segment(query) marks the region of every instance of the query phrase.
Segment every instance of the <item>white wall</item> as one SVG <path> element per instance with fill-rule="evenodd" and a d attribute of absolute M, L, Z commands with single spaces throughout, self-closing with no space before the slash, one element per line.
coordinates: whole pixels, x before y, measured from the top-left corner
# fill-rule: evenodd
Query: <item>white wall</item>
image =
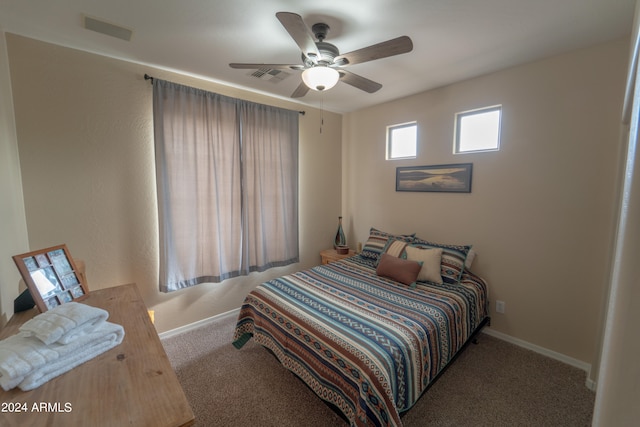
<path fill-rule="evenodd" d="M 588 364 L 596 362 L 613 233 L 620 144 L 620 118 L 628 53 L 628 40 L 624 39 L 516 67 L 348 114 L 343 118 L 343 141 L 344 165 L 343 200 L 347 225 L 351 225 L 351 241 L 365 241 L 371 226 L 397 233 L 417 232 L 420 237 L 444 243 L 473 244 L 478 254 L 473 270 L 488 280 L 490 289 L 492 329 Z M 395 174 L 397 166 L 446 164 L 473 162 L 473 188 L 471 194 L 395 192 Z M 498 104 L 503 106 L 501 148 L 499 152 L 453 155 L 454 113 Z M 418 122 L 419 143 L 417 160 L 385 161 L 385 126 L 414 120 Z M 497 315 L 495 311 L 495 300 L 506 301 L 506 313 Z"/>
<path fill-rule="evenodd" d="M 20 276 L 12 259 L 13 255 L 23 253 L 29 250 L 20 172 L 18 150 L 14 120 L 14 114 L 5 36 L 0 27 L 0 201 L 0 327 L 4 325 L 13 313 L 13 301 L 18 295 L 18 283 Z"/>
<path fill-rule="evenodd" d="M 341 115 L 324 112 L 324 129 L 319 132 L 320 110 L 181 75 L 45 43 L 7 33 L 24 196 L 30 248 L 37 249 L 65 242 L 73 256 L 84 260 L 90 289 L 98 289 L 136 281 L 148 308 L 155 310 L 156 328 L 162 332 L 237 308 L 251 288 L 267 279 L 320 263 L 319 251 L 330 246 L 340 212 L 340 191 Z M 214 284 L 204 284 L 167 294 L 158 292 L 158 233 L 152 123 L 152 87 L 142 78 L 145 73 L 161 78 L 240 98 L 307 112 L 300 120 L 300 263 Z"/>

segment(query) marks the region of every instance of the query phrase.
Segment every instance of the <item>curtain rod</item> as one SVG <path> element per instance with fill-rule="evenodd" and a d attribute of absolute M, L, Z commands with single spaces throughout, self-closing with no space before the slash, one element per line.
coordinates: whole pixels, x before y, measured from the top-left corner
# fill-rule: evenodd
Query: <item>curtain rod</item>
<path fill-rule="evenodd" d="M 144 75 L 144 79 L 146 80 L 150 80 L 150 83 L 153 84 L 154 79 L 155 78 L 145 73 Z M 305 115 L 306 113 L 306 111 L 302 110 L 297 112 L 300 113 L 298 114 Z"/>

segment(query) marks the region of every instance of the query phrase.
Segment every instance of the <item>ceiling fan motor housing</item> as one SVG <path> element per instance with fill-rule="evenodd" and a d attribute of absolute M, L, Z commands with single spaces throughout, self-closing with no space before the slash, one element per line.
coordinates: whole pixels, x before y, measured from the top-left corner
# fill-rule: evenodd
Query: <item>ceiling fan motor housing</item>
<path fill-rule="evenodd" d="M 320 58 L 317 58 L 317 63 L 323 65 L 331 65 L 334 63 L 334 59 L 339 55 L 339 51 L 337 47 L 331 43 L 325 42 L 316 42 L 317 48 L 320 54 Z M 314 62 L 303 54 L 302 59 L 306 66 L 310 67 L 315 65 Z"/>
<path fill-rule="evenodd" d="M 320 58 L 315 58 L 315 54 L 312 56 L 306 56 L 303 52 L 302 57 L 303 62 L 307 68 L 319 65 L 328 66 L 334 64 L 334 59 L 340 54 L 338 49 L 335 45 L 323 41 L 326 37 L 330 28 L 326 23 L 317 23 L 312 26 L 312 32 L 318 41 L 315 44 L 320 55 Z"/>

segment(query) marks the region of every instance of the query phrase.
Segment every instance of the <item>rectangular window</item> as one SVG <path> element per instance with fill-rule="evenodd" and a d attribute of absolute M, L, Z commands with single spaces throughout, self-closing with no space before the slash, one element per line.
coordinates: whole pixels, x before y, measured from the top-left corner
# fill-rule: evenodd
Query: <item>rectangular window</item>
<path fill-rule="evenodd" d="M 389 160 L 415 158 L 417 153 L 417 126 L 416 122 L 387 126 L 387 146 L 386 159 Z"/>
<path fill-rule="evenodd" d="M 158 200 L 160 260 L 160 290 L 167 292 L 206 282 L 219 282 L 225 279 L 299 261 L 298 232 L 298 112 L 249 102 L 161 80 L 154 79 L 153 108 Z"/>
<path fill-rule="evenodd" d="M 501 116 L 501 111 L 502 107 L 500 105 L 463 112 L 457 113 L 455 117 L 454 154 L 487 151 L 495 151 L 499 150 L 500 140 Z"/>

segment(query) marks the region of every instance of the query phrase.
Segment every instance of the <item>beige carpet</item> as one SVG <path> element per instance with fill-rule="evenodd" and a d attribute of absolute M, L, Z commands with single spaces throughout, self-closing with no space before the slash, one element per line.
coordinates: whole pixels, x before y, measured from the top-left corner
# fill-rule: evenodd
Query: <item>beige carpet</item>
<path fill-rule="evenodd" d="M 401 419 L 405 427 L 419 426 L 590 426 L 595 395 L 585 387 L 585 372 L 484 334 L 479 334 L 479 344 L 469 346 L 441 377 Z M 268 351 L 251 341 L 238 351 L 231 344 L 235 318 L 229 316 L 204 327 L 162 340 L 164 346 L 196 416 L 196 426 L 279 426 L 344 426 L 347 424 L 290 372 L 283 368 Z"/>

